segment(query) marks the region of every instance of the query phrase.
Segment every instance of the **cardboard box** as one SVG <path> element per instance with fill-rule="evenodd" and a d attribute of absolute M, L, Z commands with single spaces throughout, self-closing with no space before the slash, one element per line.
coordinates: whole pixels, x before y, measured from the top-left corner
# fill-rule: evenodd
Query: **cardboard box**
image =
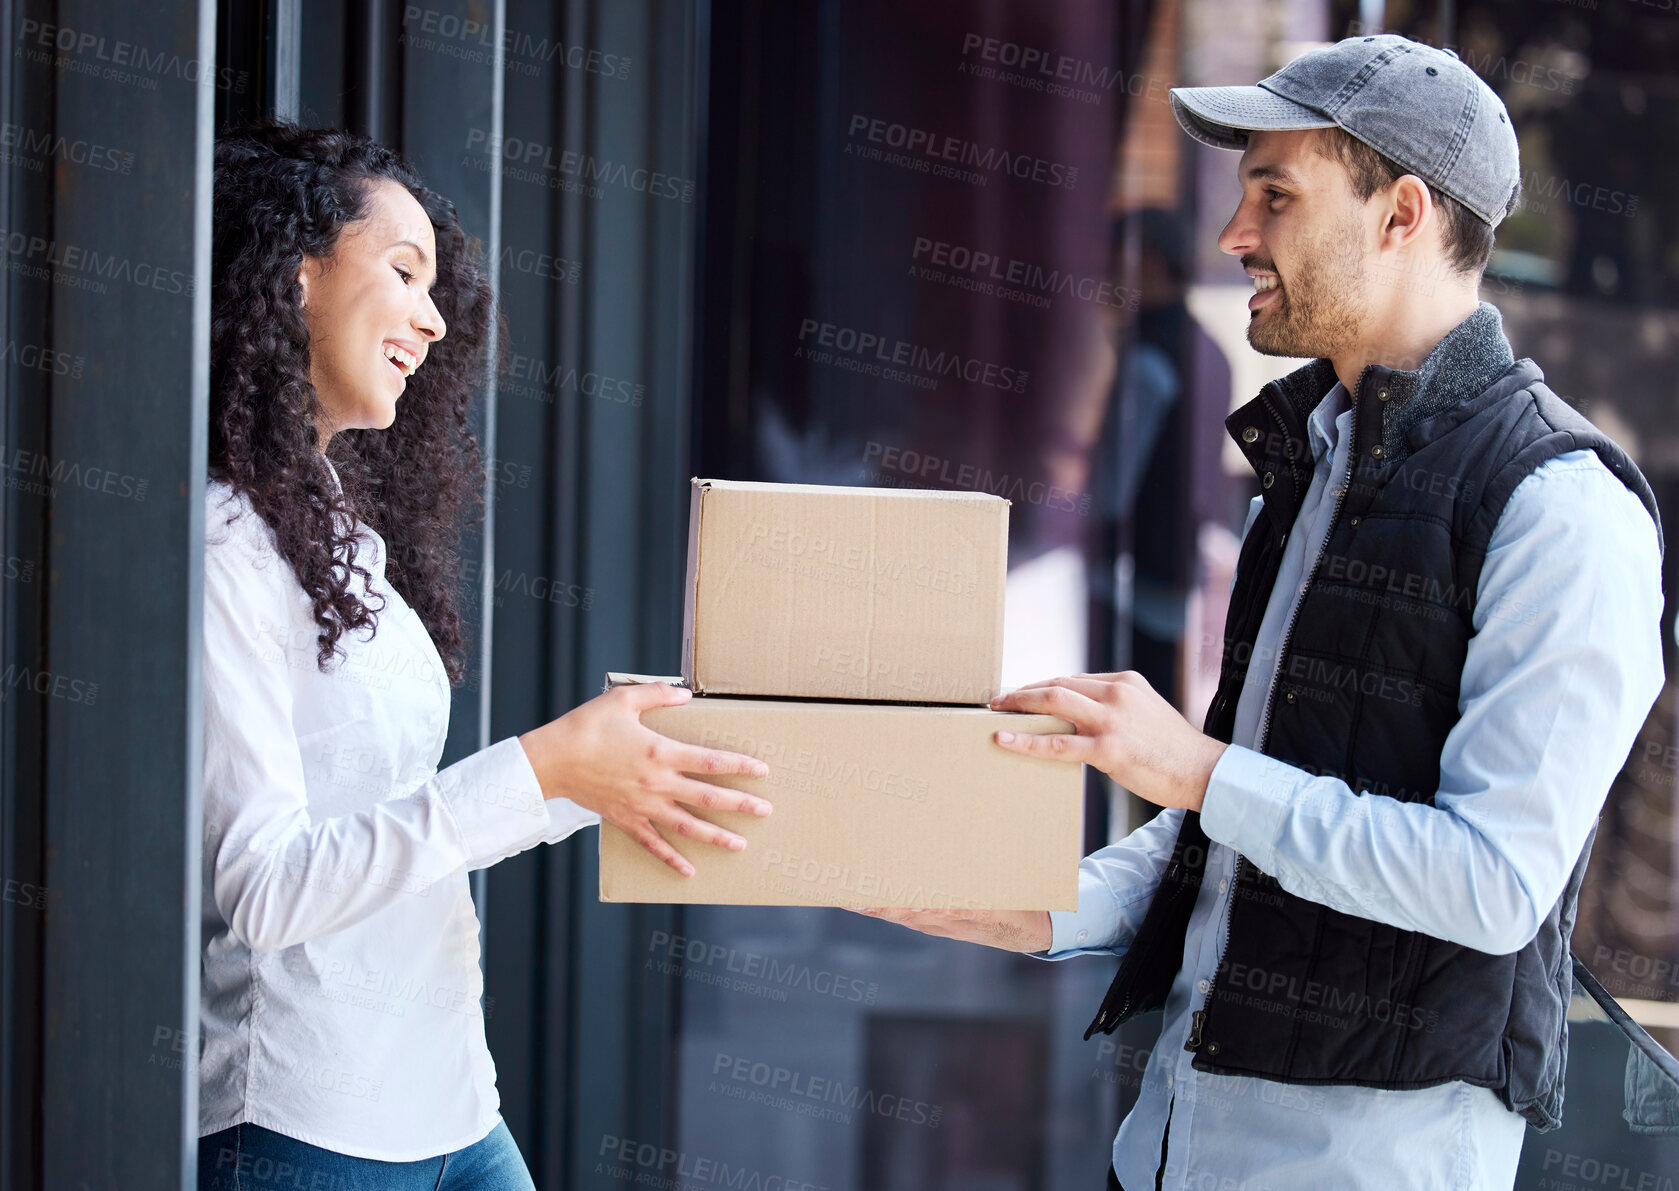
<path fill-rule="evenodd" d="M 685 704 L 644 712 L 642 723 L 675 740 L 754 755 L 769 764 L 769 777 L 706 779 L 763 796 L 775 805 L 768 818 L 733 812 L 694 812 L 745 836 L 749 847 L 738 853 L 666 835 L 697 869 L 693 878 L 682 878 L 619 829 L 603 823 L 600 835 L 600 899 L 621 902 L 1022 909 L 1076 909 L 1082 826 L 1082 767 L 1010 754 L 991 739 L 994 731 L 1065 732 L 1071 727 L 1056 717 L 999 713 L 979 708 L 792 701 L 696 696 Z"/>
<path fill-rule="evenodd" d="M 697 693 L 983 705 L 1000 691 L 1009 502 L 988 494 L 693 480 L 684 625 L 683 676 Z"/>

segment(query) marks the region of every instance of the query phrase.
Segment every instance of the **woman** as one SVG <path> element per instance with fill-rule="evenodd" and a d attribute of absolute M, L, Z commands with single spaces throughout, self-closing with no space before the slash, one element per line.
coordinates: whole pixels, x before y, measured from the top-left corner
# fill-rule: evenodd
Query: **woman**
<path fill-rule="evenodd" d="M 769 804 L 683 775 L 765 772 L 752 758 L 673 743 L 640 725 L 639 712 L 689 697 L 667 685 L 621 688 L 439 772 L 452 684 L 462 678 L 463 635 L 456 603 L 458 520 L 484 471 L 466 412 L 492 327 L 492 293 L 450 204 L 427 190 L 399 156 L 357 135 L 270 123 L 222 138 L 215 149 L 210 458 L 204 610 L 204 826 L 200 1187 L 530 1189 L 531 1180 L 501 1118 L 480 1012 L 479 931 L 466 873 L 606 818 L 685 875 L 693 869 L 655 830 L 739 850 L 745 840 L 690 814 L 681 803 L 767 815 Z"/>

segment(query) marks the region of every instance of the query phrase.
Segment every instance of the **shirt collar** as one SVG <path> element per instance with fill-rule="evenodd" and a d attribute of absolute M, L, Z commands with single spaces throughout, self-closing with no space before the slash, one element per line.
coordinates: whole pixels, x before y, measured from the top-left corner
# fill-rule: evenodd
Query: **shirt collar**
<path fill-rule="evenodd" d="M 1308 437 L 1314 460 L 1321 460 L 1327 452 L 1332 452 L 1338 437 L 1337 422 L 1342 415 L 1350 410 L 1349 395 L 1343 384 L 1338 380 L 1313 410 L 1308 420 Z"/>

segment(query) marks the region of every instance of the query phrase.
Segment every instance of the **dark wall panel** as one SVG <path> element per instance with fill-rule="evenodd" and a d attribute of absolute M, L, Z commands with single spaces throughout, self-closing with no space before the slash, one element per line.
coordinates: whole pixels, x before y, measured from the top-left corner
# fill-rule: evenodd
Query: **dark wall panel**
<path fill-rule="evenodd" d="M 45 655 L 28 688 L 43 697 L 48 913 L 46 919 L 42 1187 L 187 1186 L 197 1139 L 197 1077 L 201 596 L 208 331 L 210 132 L 217 86 L 238 85 L 214 69 L 214 3 L 64 1 L 46 26 L 17 23 L 21 54 L 9 58 L 54 97 L 48 167 L 55 189 L 50 226 L 35 227 L 9 262 L 33 281 L 32 299 L 50 309 L 50 348 L 75 365 L 52 376 L 42 476 L 49 528 L 44 565 Z"/>

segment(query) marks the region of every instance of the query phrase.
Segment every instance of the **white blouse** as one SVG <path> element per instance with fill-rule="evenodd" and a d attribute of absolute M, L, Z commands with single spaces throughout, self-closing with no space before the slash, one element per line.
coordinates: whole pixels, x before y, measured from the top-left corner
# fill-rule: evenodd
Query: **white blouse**
<path fill-rule="evenodd" d="M 499 1100 L 483 1028 L 478 924 L 467 873 L 599 820 L 566 799 L 546 800 L 520 742 L 512 736 L 439 772 L 451 694 L 440 656 L 419 618 L 384 579 L 385 542 L 363 525 L 356 559 L 371 571 L 371 591 L 386 600 L 375 630 L 342 635 L 343 657 L 318 670 L 311 604 L 259 515 L 224 482 L 208 485 L 205 553 L 201 1137 L 246 1121 L 346 1155 L 406 1162 L 454 1151 L 482 1139 L 497 1123 Z"/>

